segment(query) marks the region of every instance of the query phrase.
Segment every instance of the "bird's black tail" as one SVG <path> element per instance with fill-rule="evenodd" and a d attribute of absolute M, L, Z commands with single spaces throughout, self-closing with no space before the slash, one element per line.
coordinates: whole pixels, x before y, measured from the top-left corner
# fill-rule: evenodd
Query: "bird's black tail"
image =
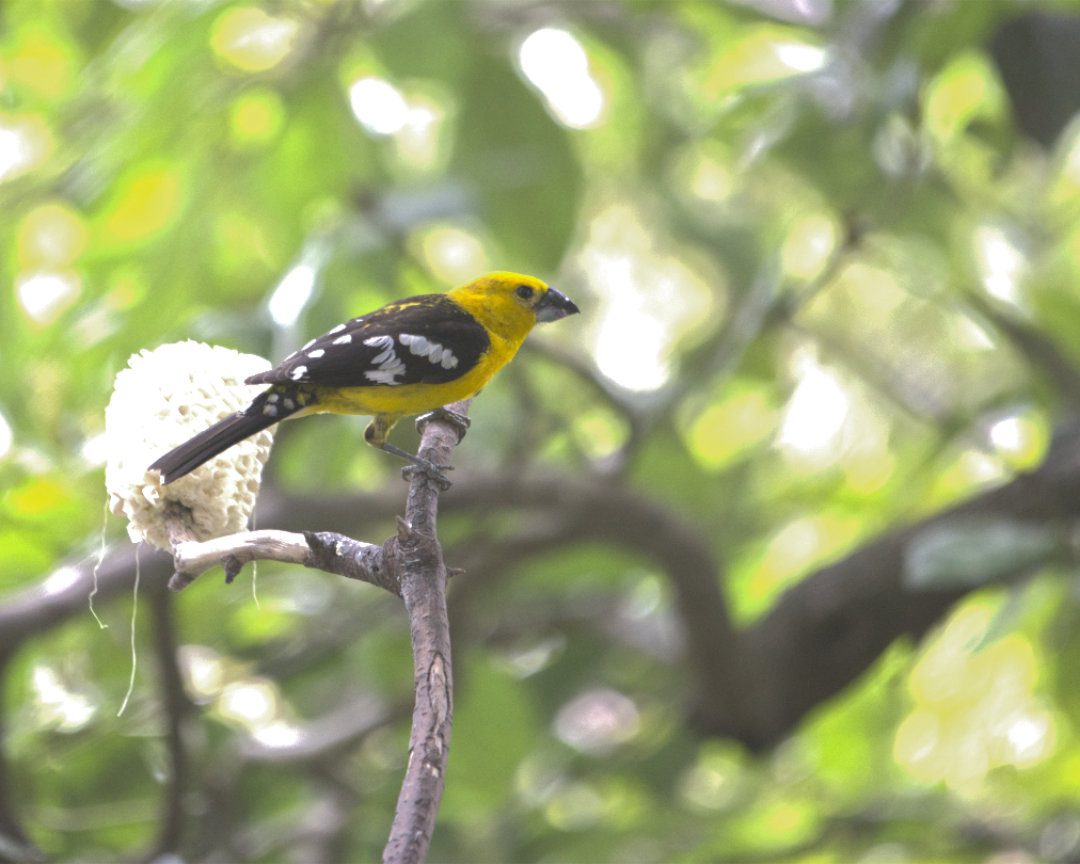
<path fill-rule="evenodd" d="M 148 470 L 156 470 L 161 473 L 163 484 L 168 484 L 188 473 L 239 442 L 276 423 L 294 411 L 285 410 L 273 390 L 268 390 L 257 397 L 248 408 L 226 417 L 167 453 L 150 465 Z"/>

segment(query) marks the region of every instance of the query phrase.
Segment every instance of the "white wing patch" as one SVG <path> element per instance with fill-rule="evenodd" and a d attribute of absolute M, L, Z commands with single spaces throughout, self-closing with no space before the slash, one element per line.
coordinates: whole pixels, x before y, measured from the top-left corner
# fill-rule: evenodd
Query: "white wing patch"
<path fill-rule="evenodd" d="M 404 362 L 398 357 L 394 349 L 394 338 L 388 335 L 380 335 L 364 340 L 364 344 L 370 347 L 382 349 L 379 354 L 372 358 L 372 363 L 376 364 L 378 368 L 365 371 L 364 376 L 374 383 L 392 385 L 401 384 L 395 377 L 405 373 L 406 369 Z"/>
<path fill-rule="evenodd" d="M 458 365 L 458 359 L 449 348 L 445 348 L 442 344 L 428 340 L 425 336 L 410 334 L 402 334 L 397 338 L 402 344 L 407 346 L 412 354 L 420 356 L 426 356 L 429 361 L 448 370 L 454 368 Z"/>
<path fill-rule="evenodd" d="M 294 368 L 290 374 L 290 378 L 294 381 L 298 381 L 302 379 L 307 372 L 307 366 L 301 365 Z"/>

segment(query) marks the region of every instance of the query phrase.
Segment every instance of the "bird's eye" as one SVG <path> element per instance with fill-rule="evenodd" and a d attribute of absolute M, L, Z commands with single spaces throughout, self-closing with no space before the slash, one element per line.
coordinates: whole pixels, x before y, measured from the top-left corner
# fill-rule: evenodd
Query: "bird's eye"
<path fill-rule="evenodd" d="M 516 293 L 518 297 L 524 300 L 531 299 L 534 294 L 534 289 L 531 287 L 525 284 L 516 286 Z"/>

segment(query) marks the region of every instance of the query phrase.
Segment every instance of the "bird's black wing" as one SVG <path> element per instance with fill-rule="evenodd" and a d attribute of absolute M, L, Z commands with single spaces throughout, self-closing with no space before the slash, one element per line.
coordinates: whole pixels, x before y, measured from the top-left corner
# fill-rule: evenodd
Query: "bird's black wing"
<path fill-rule="evenodd" d="M 423 383 L 436 384 L 452 381 L 472 369 L 491 345 L 487 331 L 473 316 L 441 293 L 414 297 L 393 303 L 340 325 L 308 343 L 271 370 L 249 377 L 246 383 L 306 383 L 318 386 L 343 387 L 373 387 Z"/>

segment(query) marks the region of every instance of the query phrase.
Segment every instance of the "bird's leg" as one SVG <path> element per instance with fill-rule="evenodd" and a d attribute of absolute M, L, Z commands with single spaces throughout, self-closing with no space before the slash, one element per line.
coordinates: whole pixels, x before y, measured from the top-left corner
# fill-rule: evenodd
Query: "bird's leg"
<path fill-rule="evenodd" d="M 443 491 L 449 489 L 452 484 L 444 472 L 448 470 L 452 470 L 452 466 L 441 466 L 403 450 L 389 443 L 386 439 L 397 418 L 391 415 L 376 415 L 365 430 L 365 441 L 372 446 L 411 463 L 402 470 L 403 476 L 408 479 L 418 471 L 433 481 Z"/>
<path fill-rule="evenodd" d="M 431 461 L 407 452 L 391 444 L 387 443 L 380 448 L 411 463 L 402 469 L 402 476 L 410 480 L 415 474 L 420 473 L 432 480 L 443 492 L 451 487 L 452 483 L 444 472 L 453 470 L 453 466 L 445 465 L 438 465 Z"/>
<path fill-rule="evenodd" d="M 442 420 L 452 426 L 457 434 L 457 444 L 461 442 L 472 423 L 468 416 L 444 407 L 440 407 L 417 417 L 415 422 L 418 433 L 422 434 L 429 423 L 434 420 Z"/>

